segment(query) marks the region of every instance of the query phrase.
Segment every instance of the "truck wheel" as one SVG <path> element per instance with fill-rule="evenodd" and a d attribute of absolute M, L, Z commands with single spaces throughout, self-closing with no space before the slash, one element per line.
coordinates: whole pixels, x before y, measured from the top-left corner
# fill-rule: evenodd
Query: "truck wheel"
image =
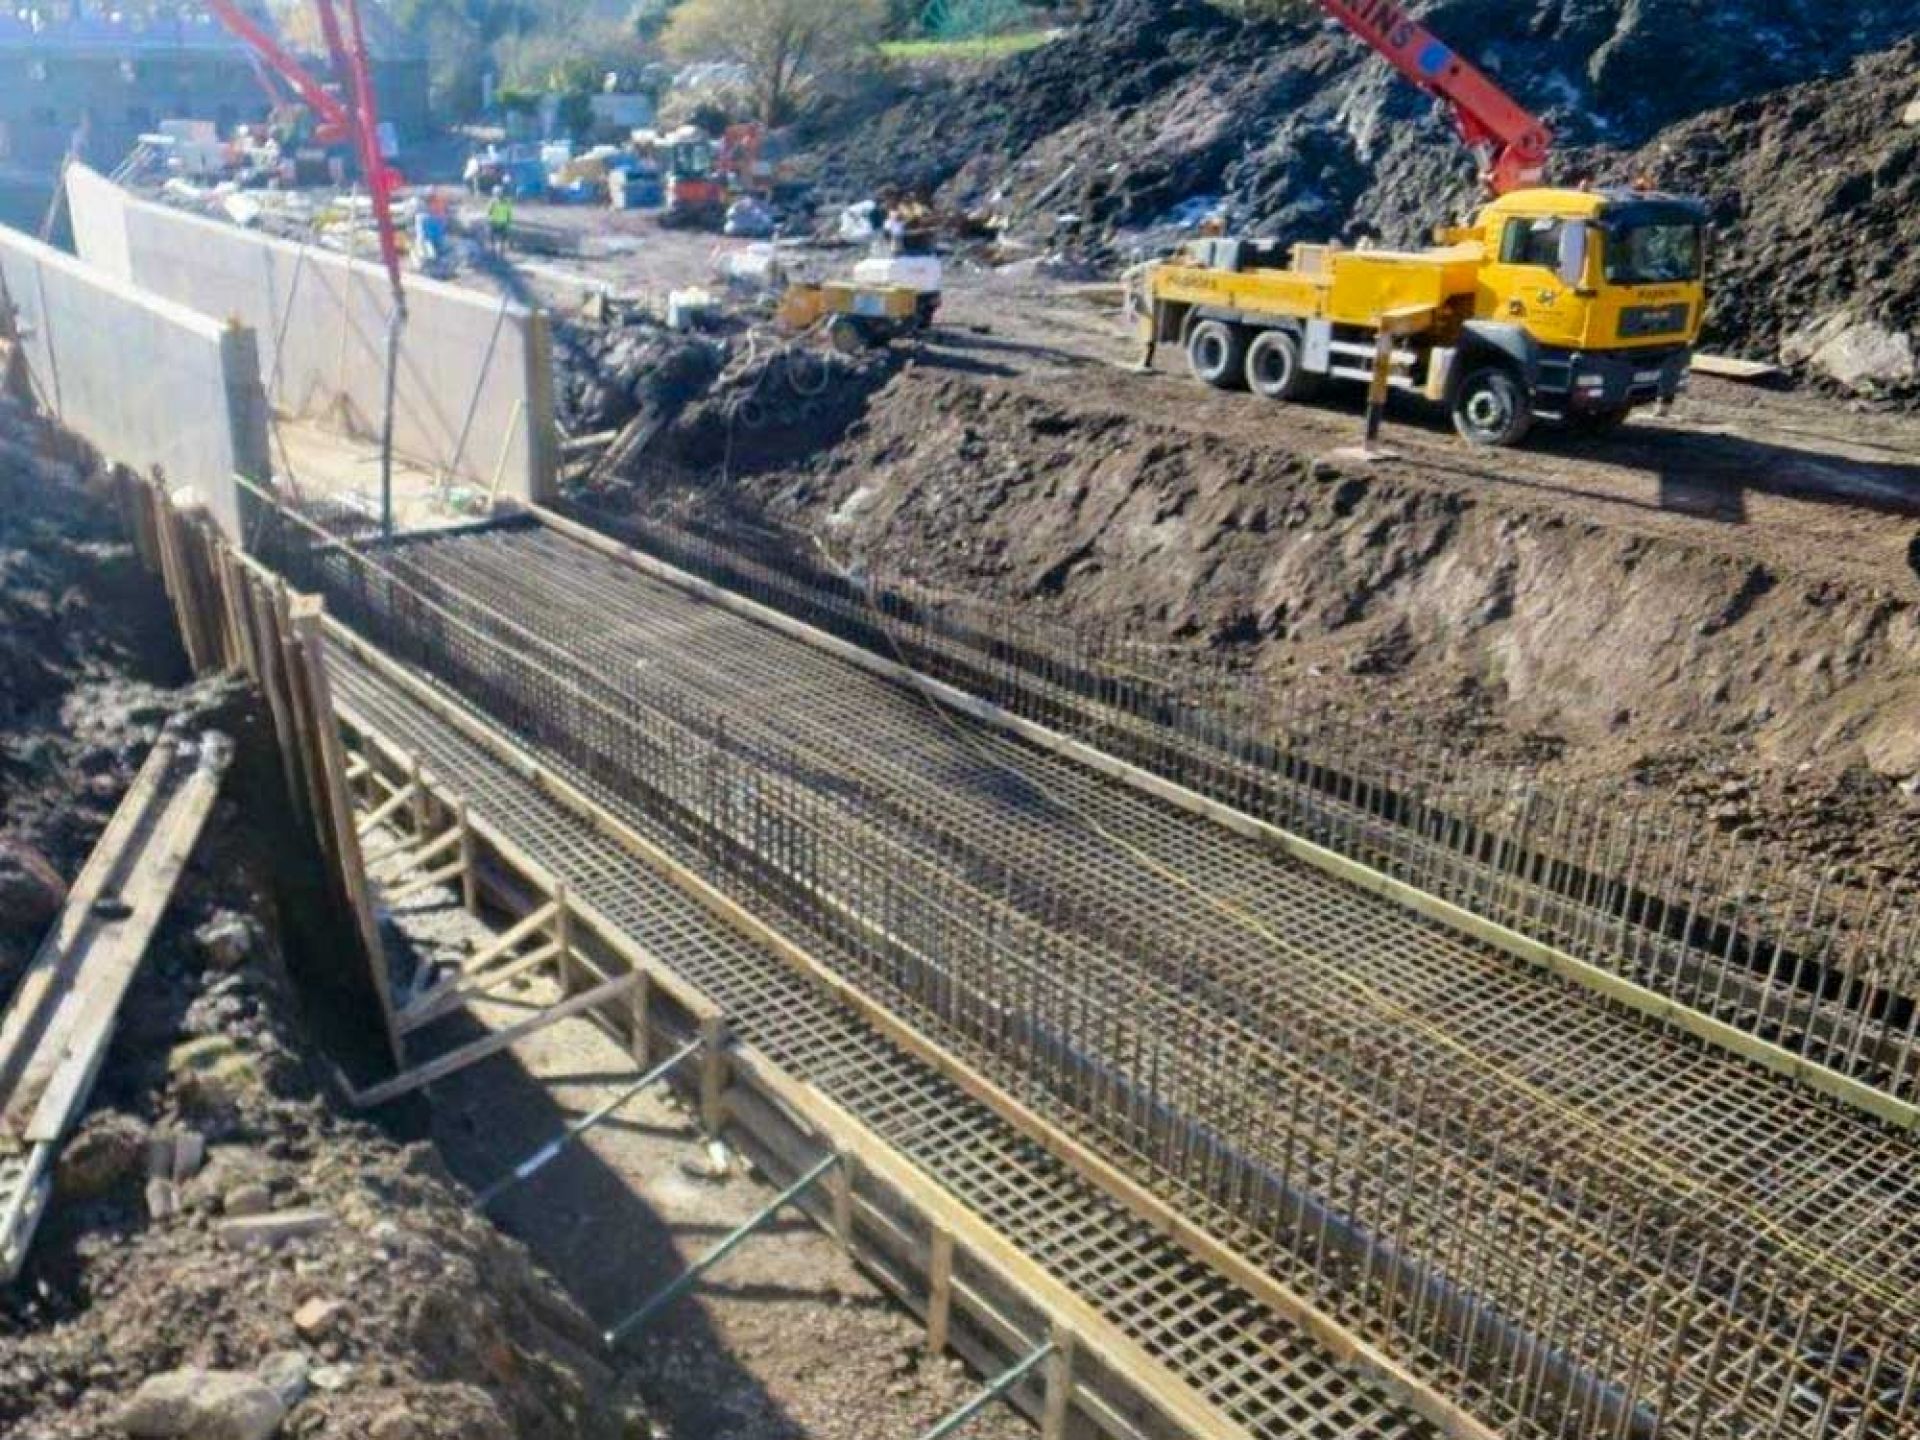
<path fill-rule="evenodd" d="M 1533 420 L 1532 406 L 1521 381 L 1508 366 L 1488 365 L 1468 372 L 1458 384 L 1450 410 L 1457 433 L 1477 446 L 1508 447 L 1518 444 L 1530 430 Z"/>
<path fill-rule="evenodd" d="M 1251 390 L 1269 399 L 1288 401 L 1305 398 L 1311 391 L 1313 378 L 1304 368 L 1301 345 L 1298 337 L 1289 331 L 1274 329 L 1262 331 L 1253 338 L 1247 349 L 1244 368 L 1246 382 Z"/>
<path fill-rule="evenodd" d="M 1245 382 L 1244 364 L 1246 337 L 1242 330 L 1220 321 L 1206 320 L 1194 325 L 1187 339 L 1187 350 L 1190 367 L 1196 377 L 1215 388 L 1224 389 L 1241 388 Z"/>

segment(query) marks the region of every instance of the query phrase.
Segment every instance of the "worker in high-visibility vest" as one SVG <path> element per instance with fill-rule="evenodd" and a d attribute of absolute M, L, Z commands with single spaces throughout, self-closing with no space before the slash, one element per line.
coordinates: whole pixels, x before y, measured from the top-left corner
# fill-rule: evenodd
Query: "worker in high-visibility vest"
<path fill-rule="evenodd" d="M 488 208 L 487 216 L 493 252 L 504 255 L 507 249 L 510 231 L 513 220 L 513 207 L 504 187 L 499 187 L 494 190 L 492 199 Z"/>

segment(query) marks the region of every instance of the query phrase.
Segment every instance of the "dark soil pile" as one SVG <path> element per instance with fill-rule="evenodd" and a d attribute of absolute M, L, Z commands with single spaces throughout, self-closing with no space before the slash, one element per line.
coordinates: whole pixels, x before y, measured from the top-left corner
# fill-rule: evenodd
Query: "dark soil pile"
<path fill-rule="evenodd" d="M 95 470 L 90 457 L 35 423 L 16 401 L 0 395 L 0 995 L 9 990 L 64 896 L 64 879 L 75 875 L 168 715 L 190 703 L 181 687 L 190 679 L 164 604 L 154 604 L 154 584 L 123 537 L 114 510 L 88 491 Z"/>
<path fill-rule="evenodd" d="M 642 413 L 668 419 L 712 381 L 724 361 L 725 347 L 698 337 L 680 334 L 646 320 L 636 319 L 601 325 L 579 322 L 556 325 L 554 352 L 557 415 L 567 434 L 582 435 L 619 428 Z"/>
<path fill-rule="evenodd" d="M 1078 210 L 1101 229 L 1148 226 L 1193 196 L 1225 196 L 1238 224 L 1302 238 L 1367 231 L 1396 239 L 1419 237 L 1471 192 L 1471 167 L 1435 106 L 1363 45 L 1329 22 L 1243 23 L 1202 0 L 1107 0 L 1069 34 L 972 79 L 923 78 L 920 89 L 875 116 L 858 110 L 840 135 L 830 115 L 821 122 L 823 180 L 847 193 L 891 186 L 925 189 L 956 205 L 1012 212 Z M 1509 0 L 1441 0 L 1418 8 L 1435 31 L 1551 122 L 1567 144 L 1635 145 L 1683 117 L 1843 68 L 1855 56 L 1897 43 L 1914 28 L 1907 0 L 1870 0 L 1840 8 L 1771 0 L 1538 0 L 1518 13 Z"/>
<path fill-rule="evenodd" d="M 1688 120 L 1664 132 L 1628 162 L 1628 171 L 1652 175 L 1663 187 L 1700 195 L 1709 202 L 1718 231 L 1707 339 L 1758 358 L 1774 360 L 1839 315 L 1920 337 L 1920 116 L 1907 123 L 1902 118 L 1920 97 L 1920 38 L 1859 61 L 1846 76 L 1761 96 Z M 1907 386 L 1920 393 L 1920 373 Z"/>
<path fill-rule="evenodd" d="M 577 497 L 617 508 L 698 489 L 712 504 L 724 506 L 737 492 L 727 483 L 730 476 L 783 468 L 795 457 L 831 449 L 863 417 L 871 397 L 909 357 L 905 347 L 884 347 L 848 357 L 814 344 L 743 342 L 731 362 L 692 391 L 676 389 L 670 403 L 651 403 L 646 412 L 661 421 L 645 442 L 621 462 L 602 467 L 571 487 Z M 732 509 L 732 523 L 754 523 L 748 510 Z"/>
<path fill-rule="evenodd" d="M 66 1440 L 120 1433 L 117 1417 L 151 1378 L 198 1370 L 270 1387 L 285 1407 L 284 1435 L 393 1440 L 624 1440 L 641 1411 L 600 1357 L 596 1330 L 514 1243 L 473 1212 L 428 1145 L 400 1146 L 370 1125 L 336 1115 L 297 1025 L 275 945 L 250 914 L 259 904 L 244 825 L 210 838 L 135 986 L 94 1110 L 61 1159 L 53 1205 L 20 1283 L 0 1296 L 0 1431 L 23 1440 Z M 219 1237 L 223 1217 L 253 1212 L 317 1211 L 323 1231 L 268 1248 L 236 1249 Z M 154 1152 L 178 1154 L 185 1138 L 199 1161 L 175 1172 L 165 1211 L 155 1208 Z"/>

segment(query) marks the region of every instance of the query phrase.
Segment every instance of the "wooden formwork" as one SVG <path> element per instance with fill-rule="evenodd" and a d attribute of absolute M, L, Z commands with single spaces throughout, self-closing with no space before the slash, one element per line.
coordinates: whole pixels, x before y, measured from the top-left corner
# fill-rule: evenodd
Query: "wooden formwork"
<path fill-rule="evenodd" d="M 470 864 L 463 873 L 464 899 L 495 916 L 503 949 L 565 932 L 572 1007 L 629 1049 L 638 1068 L 690 1041 L 700 1044 L 697 1061 L 673 1076 L 707 1133 L 725 1139 L 771 1175 L 799 1174 L 828 1154 L 839 1158 L 831 1178 L 793 1203 L 922 1324 L 930 1354 L 955 1353 L 989 1376 L 1041 1344 L 1052 1344 L 1047 1364 L 1007 1397 L 1039 1424 L 1043 1440 L 1099 1436 L 1122 1440 L 1170 1440 L 1176 1436 L 1250 1440 L 1245 1431 L 1217 1412 L 997 1230 L 927 1178 L 857 1117 L 731 1034 L 723 1008 L 580 898 L 499 829 L 468 814 L 454 781 L 436 774 L 347 707 L 339 713 L 356 761 L 351 770 L 365 816 L 386 805 L 402 817 L 415 794 L 424 798 L 431 827 L 459 815 Z"/>
<path fill-rule="evenodd" d="M 293 593 L 283 581 L 230 545 L 199 506 L 179 507 L 157 479 L 145 480 L 122 469 L 113 473 L 127 527 L 143 560 L 162 577 L 186 655 L 196 674 L 243 673 L 257 689 L 270 716 L 287 792 L 297 821 L 309 831 L 326 866 L 330 884 L 351 913 L 395 1065 L 404 1059 L 378 924 L 353 816 L 344 754 L 334 717 L 325 664 L 320 601 Z"/>

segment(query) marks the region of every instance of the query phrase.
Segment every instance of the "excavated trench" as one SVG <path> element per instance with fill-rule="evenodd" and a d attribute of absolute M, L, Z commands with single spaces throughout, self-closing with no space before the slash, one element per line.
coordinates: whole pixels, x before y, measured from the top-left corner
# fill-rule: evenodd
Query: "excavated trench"
<path fill-rule="evenodd" d="M 1909 578 L 1818 536 L 1758 536 L 1712 521 L 1688 529 L 1629 523 L 1540 494 L 1477 485 L 1455 457 L 1370 471 L 1328 462 L 1283 431 L 1189 427 L 1088 387 L 1072 396 L 928 365 L 908 367 L 868 396 L 863 419 L 816 435 L 788 425 L 777 448 L 735 443 L 730 466 L 684 443 L 630 492 L 598 493 L 592 502 L 735 532 L 778 530 L 800 551 L 825 550 L 863 573 L 1009 604 L 1029 616 L 1187 652 L 1293 703 L 1324 700 L 1371 722 L 1439 729 L 1453 751 L 1564 782 L 1663 795 L 1737 839 L 1769 841 L 1860 882 L 1920 875 L 1920 613 Z M 715 429 L 697 405 L 687 423 Z"/>

